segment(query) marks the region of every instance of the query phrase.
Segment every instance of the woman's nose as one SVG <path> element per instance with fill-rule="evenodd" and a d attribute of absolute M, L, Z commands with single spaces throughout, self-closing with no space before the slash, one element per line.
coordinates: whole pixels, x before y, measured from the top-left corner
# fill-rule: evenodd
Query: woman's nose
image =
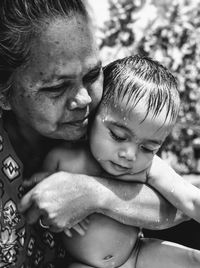
<path fill-rule="evenodd" d="M 129 147 L 120 151 L 119 152 L 119 156 L 120 158 L 124 158 L 129 161 L 136 161 L 137 153 L 137 146 L 133 146 L 135 147 Z"/>
<path fill-rule="evenodd" d="M 80 109 L 87 107 L 92 101 L 92 100 L 89 94 L 88 93 L 87 89 L 83 87 L 81 87 L 78 91 L 76 95 L 71 100 L 69 105 L 69 109 L 71 110 L 79 108 Z"/>

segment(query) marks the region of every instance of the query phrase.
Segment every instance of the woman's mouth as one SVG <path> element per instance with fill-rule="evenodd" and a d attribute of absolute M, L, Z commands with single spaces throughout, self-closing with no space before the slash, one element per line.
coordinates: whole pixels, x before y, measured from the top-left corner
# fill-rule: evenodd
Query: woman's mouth
<path fill-rule="evenodd" d="M 64 124 L 65 124 L 69 126 L 76 127 L 84 127 L 88 125 L 88 115 L 83 118 L 79 120 L 77 120 L 66 122 L 61 123 Z"/>
<path fill-rule="evenodd" d="M 86 117 L 81 120 L 74 121 L 68 124 L 70 125 L 78 127 L 83 127 L 87 125 L 88 125 L 88 117 Z"/>

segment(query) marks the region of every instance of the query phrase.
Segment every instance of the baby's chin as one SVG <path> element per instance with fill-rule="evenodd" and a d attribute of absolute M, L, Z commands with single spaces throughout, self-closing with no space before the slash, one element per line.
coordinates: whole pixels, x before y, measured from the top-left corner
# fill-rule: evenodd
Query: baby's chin
<path fill-rule="evenodd" d="M 120 175 L 120 173 L 113 170 L 104 169 L 104 172 L 105 170 L 108 175 L 109 173 L 109 176 L 114 178 L 115 179 L 129 181 L 133 180 L 133 177 L 135 173 L 121 173 Z"/>
<path fill-rule="evenodd" d="M 120 180 L 131 181 L 132 181 L 134 176 L 134 174 L 132 173 L 126 173 L 128 174 L 123 174 L 116 176 L 114 176 Z"/>
<path fill-rule="evenodd" d="M 137 169 L 137 171 L 131 170 L 131 172 L 123 173 L 119 173 L 114 170 L 103 169 L 106 170 L 107 174 L 108 174 L 115 179 L 127 181 L 135 181 L 142 182 L 142 183 L 146 182 L 147 174 L 147 168 L 143 169 L 142 169 L 138 171 Z"/>

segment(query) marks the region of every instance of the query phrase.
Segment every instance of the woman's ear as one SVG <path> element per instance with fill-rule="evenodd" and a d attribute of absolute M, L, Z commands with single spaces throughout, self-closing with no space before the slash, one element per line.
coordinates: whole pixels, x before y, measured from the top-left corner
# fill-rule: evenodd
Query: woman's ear
<path fill-rule="evenodd" d="M 0 108 L 3 110 L 11 110 L 11 108 L 9 98 L 10 90 L 10 86 L 6 88 L 4 87 L 3 89 L 1 85 L 0 84 Z"/>

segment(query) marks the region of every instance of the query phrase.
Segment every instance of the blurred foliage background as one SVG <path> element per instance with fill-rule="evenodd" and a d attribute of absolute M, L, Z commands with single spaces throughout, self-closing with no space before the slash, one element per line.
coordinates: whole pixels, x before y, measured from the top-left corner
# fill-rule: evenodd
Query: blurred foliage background
<path fill-rule="evenodd" d="M 147 55 L 159 61 L 171 70 L 178 80 L 181 99 L 181 107 L 177 123 L 172 133 L 160 150 L 161 157 L 165 159 L 181 174 L 196 173 L 200 173 L 200 69 L 200 0 L 165 0 L 161 1 L 157 0 L 108 0 L 109 6 L 109 18 L 98 31 L 98 39 L 101 52 L 101 56 L 104 64 L 116 59 L 133 54 L 138 53 Z"/>

